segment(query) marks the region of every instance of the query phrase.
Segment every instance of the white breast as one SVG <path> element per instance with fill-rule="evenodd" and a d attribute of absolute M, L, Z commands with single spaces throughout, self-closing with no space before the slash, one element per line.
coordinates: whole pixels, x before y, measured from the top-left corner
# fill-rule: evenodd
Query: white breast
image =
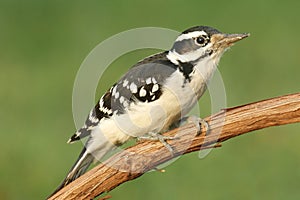
<path fill-rule="evenodd" d="M 208 82 L 211 78 L 217 66 L 208 59 L 204 59 L 197 65 L 192 73 L 191 72 L 190 79 L 192 81 L 185 80 L 181 72 L 175 71 L 176 75 L 169 78 L 166 83 L 166 88 L 172 93 L 176 96 L 176 99 L 171 100 L 170 98 L 163 98 L 168 99 L 168 103 L 172 105 L 174 103 L 180 105 L 180 113 L 182 117 L 188 113 L 193 107 L 206 90 Z M 187 82 L 187 84 L 184 83 Z"/>

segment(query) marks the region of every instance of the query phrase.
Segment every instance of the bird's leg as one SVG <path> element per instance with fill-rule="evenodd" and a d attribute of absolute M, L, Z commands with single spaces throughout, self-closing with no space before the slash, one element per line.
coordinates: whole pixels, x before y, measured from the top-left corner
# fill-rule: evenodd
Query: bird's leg
<path fill-rule="evenodd" d="M 174 154 L 174 150 L 172 148 L 166 141 L 167 140 L 171 140 L 178 139 L 178 137 L 170 136 L 165 136 L 158 133 L 152 132 L 151 132 L 147 133 L 147 134 L 143 136 L 139 136 L 138 139 L 139 140 L 146 140 L 155 141 L 159 141 L 169 150 L 172 155 Z"/>
<path fill-rule="evenodd" d="M 204 120 L 195 116 L 188 116 L 190 117 L 185 117 L 180 120 L 176 123 L 173 124 L 170 129 L 177 128 L 184 125 L 188 123 L 194 123 L 197 129 L 197 134 L 198 136 L 201 132 L 201 125 L 205 126 L 206 134 L 209 134 L 210 129 L 209 128 L 209 124 Z M 141 140 L 160 141 L 170 152 L 173 156 L 174 152 L 174 151 L 172 148 L 166 141 L 167 140 L 172 140 L 177 139 L 180 137 L 172 136 L 165 136 L 158 133 L 152 132 L 150 132 L 145 135 L 141 136 L 140 136 L 136 139 Z"/>
<path fill-rule="evenodd" d="M 189 117 L 185 117 L 180 120 L 178 124 L 178 127 L 182 126 L 188 123 L 194 123 L 197 129 L 197 135 L 198 135 L 202 132 L 201 127 L 202 124 L 205 128 L 206 134 L 209 134 L 210 130 L 209 124 L 203 119 L 196 116 L 187 116 Z"/>

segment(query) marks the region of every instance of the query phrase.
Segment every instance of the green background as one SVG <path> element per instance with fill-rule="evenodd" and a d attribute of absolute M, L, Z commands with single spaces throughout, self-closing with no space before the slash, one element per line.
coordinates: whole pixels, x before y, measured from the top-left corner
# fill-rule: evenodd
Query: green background
<path fill-rule="evenodd" d="M 183 1 L 167 0 L 136 1 L 97 0 L 78 1 L 70 0 L 63 1 L 53 0 L 44 1 L 32 0 L 23 1 L 11 0 L 0 0 L 0 129 L 1 138 L 0 147 L 0 199 L 45 199 L 61 181 L 77 157 L 82 146 L 81 142 L 67 146 L 66 141 L 75 131 L 72 113 L 72 92 L 75 76 L 83 60 L 96 45 L 107 38 L 122 31 L 138 27 L 163 27 L 181 31 L 195 25 L 209 25 L 229 33 L 251 32 L 251 37 L 241 42 L 228 51 L 222 59 L 219 67 L 226 88 L 227 104 L 230 107 L 299 91 L 300 58 L 299 15 L 300 1 L 264 1 L 260 0 L 244 1 L 239 0 L 213 1 L 187 0 Z M 286 126 L 268 128 L 233 139 L 224 143 L 222 148 L 216 149 L 203 159 L 199 159 L 197 153 L 185 155 L 166 168 L 166 173 L 150 172 L 140 178 L 122 185 L 110 192 L 114 199 L 275 199 L 300 199 L 300 156 L 299 137 L 300 123 Z M 131 64 L 156 51 L 144 50 L 128 54 L 116 61 L 100 83 L 97 92 L 98 98 Z M 200 104 L 203 118 L 209 114 L 209 97 L 207 93 Z"/>

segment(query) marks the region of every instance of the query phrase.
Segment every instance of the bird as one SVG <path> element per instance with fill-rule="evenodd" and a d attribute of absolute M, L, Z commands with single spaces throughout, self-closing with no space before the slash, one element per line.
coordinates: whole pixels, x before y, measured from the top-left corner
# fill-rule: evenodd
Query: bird
<path fill-rule="evenodd" d="M 182 32 L 176 39 L 170 49 L 145 58 L 134 65 L 114 84 L 105 93 L 99 100 L 89 114 L 83 126 L 69 139 L 68 143 L 72 143 L 86 137 L 88 138 L 77 160 L 68 173 L 66 177 L 53 194 L 86 172 L 89 166 L 93 163 L 98 161 L 118 147 L 133 138 L 139 138 L 144 136 L 157 139 L 163 142 L 168 138 L 162 138 L 161 133 L 165 132 L 188 113 L 198 101 L 207 88 L 207 84 L 213 75 L 224 52 L 237 42 L 249 36 L 249 33 L 233 34 L 229 34 L 223 33 L 216 29 L 208 26 L 194 26 Z"/>

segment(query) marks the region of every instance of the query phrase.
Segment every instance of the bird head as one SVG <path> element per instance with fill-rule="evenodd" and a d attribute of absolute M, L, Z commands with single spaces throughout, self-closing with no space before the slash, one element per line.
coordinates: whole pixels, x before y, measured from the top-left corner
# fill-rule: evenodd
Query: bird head
<path fill-rule="evenodd" d="M 173 45 L 170 51 L 170 59 L 174 62 L 178 62 L 178 61 L 186 63 L 186 62 L 197 63 L 203 59 L 207 59 L 218 63 L 220 59 L 224 52 L 236 42 L 245 38 L 249 36 L 249 33 L 235 34 L 226 34 L 219 31 L 211 27 L 205 26 L 198 26 L 187 29 L 178 36 Z"/>

